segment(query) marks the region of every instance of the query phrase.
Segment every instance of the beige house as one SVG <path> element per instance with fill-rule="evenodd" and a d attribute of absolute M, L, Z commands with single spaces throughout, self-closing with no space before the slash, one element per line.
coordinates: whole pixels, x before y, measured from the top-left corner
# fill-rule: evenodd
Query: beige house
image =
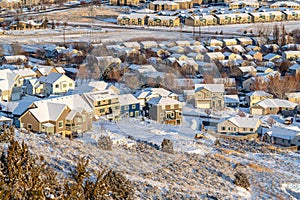
<path fill-rule="evenodd" d="M 176 27 L 180 26 L 180 21 L 179 17 L 175 16 L 167 16 L 151 15 L 147 15 L 149 16 L 148 21 L 148 26 L 161 26 L 172 27 Z"/>
<path fill-rule="evenodd" d="M 167 97 L 155 97 L 157 98 L 153 98 L 146 102 L 146 116 L 148 115 L 151 119 L 161 123 L 173 125 L 181 125 L 182 123 L 182 103 L 174 99 Z"/>
<path fill-rule="evenodd" d="M 253 118 L 246 117 L 242 117 L 236 116 L 238 117 L 232 117 L 217 124 L 217 130 L 219 133 L 228 134 L 234 133 L 243 134 L 251 134 L 256 133 L 261 124 L 261 122 L 259 118 L 257 117 L 251 117 Z"/>
<path fill-rule="evenodd" d="M 103 90 L 105 91 L 101 91 L 91 92 L 83 94 L 83 97 L 86 101 L 93 109 L 96 116 L 101 116 L 108 115 L 113 118 L 118 118 L 120 114 L 120 105 L 119 101 L 118 96 L 116 93 L 111 90 Z"/>
<path fill-rule="evenodd" d="M 191 9 L 193 6 L 193 1 L 191 0 L 174 0 L 175 3 L 179 4 L 179 9 L 185 10 L 187 9 Z"/>
<path fill-rule="evenodd" d="M 257 51 L 251 51 L 247 53 L 252 56 L 256 61 L 262 61 L 263 57 L 263 54 L 261 52 Z"/>
<path fill-rule="evenodd" d="M 300 58 L 300 51 L 284 51 L 282 54 L 283 58 L 290 60 L 298 60 L 296 59 Z"/>
<path fill-rule="evenodd" d="M 172 1 L 154 1 L 149 4 L 149 9 L 152 10 L 156 11 L 171 10 L 179 10 L 180 8 L 179 4 Z"/>
<path fill-rule="evenodd" d="M 25 21 L 14 21 L 9 25 L 9 29 L 12 30 L 24 30 L 41 29 L 46 29 L 47 27 L 48 20 L 46 19 L 43 20 L 38 22 L 38 21 L 31 20 Z"/>
<path fill-rule="evenodd" d="M 145 25 L 145 20 L 147 17 L 147 15 L 143 14 L 133 13 L 129 13 L 131 14 L 120 14 L 117 18 L 117 24 L 122 25 L 138 25 L 142 26 Z"/>
<path fill-rule="evenodd" d="M 299 105 L 300 105 L 300 92 L 294 92 L 292 93 L 286 93 L 286 95 L 288 99 L 288 101 L 295 103 Z"/>
<path fill-rule="evenodd" d="M 140 4 L 140 0 L 109 0 L 109 4 L 115 6 L 138 6 Z"/>
<path fill-rule="evenodd" d="M 236 24 L 251 23 L 251 16 L 249 14 L 245 13 L 236 13 L 232 14 L 217 14 L 213 15 L 217 18 L 217 23 L 220 25 L 232 24 Z"/>
<path fill-rule="evenodd" d="M 211 15 L 206 15 L 200 16 L 192 15 L 185 19 L 185 25 L 190 26 L 198 27 L 200 26 L 204 26 L 217 25 L 217 18 L 215 16 Z"/>
<path fill-rule="evenodd" d="M 285 20 L 285 16 L 282 12 L 278 11 L 270 11 L 266 12 L 252 12 L 248 14 L 250 14 L 252 18 L 252 22 L 254 23 L 265 22 L 272 22 L 281 21 Z"/>
<path fill-rule="evenodd" d="M 6 70 L 0 70 L 0 100 L 4 101 L 9 101 L 20 100 L 21 98 L 22 87 L 24 79 L 19 75 L 19 73 L 12 71 L 8 69 L 4 69 Z"/>
<path fill-rule="evenodd" d="M 229 4 L 229 8 L 234 9 L 239 9 L 247 7 L 250 7 L 259 8 L 259 3 L 256 1 L 249 0 L 247 1 L 243 0 L 245 1 L 234 1 L 230 3 Z"/>
<path fill-rule="evenodd" d="M 265 99 L 255 104 L 251 107 L 250 108 L 250 113 L 254 115 L 260 115 L 277 114 L 283 112 L 292 112 L 292 113 L 296 111 L 298 104 L 291 102 L 287 100 L 279 99 Z"/>
<path fill-rule="evenodd" d="M 285 15 L 286 16 L 286 20 L 300 20 L 300 10 L 291 10 L 289 11 L 282 11 Z"/>
<path fill-rule="evenodd" d="M 235 39 L 223 39 L 222 42 L 223 40 L 223 45 L 224 47 L 233 45 L 237 45 L 237 40 Z"/>
<path fill-rule="evenodd" d="M 209 108 L 213 108 L 222 109 L 225 107 L 224 102 L 224 94 L 225 90 L 224 88 L 224 84 L 195 84 L 195 107 L 198 108 L 204 108 L 202 109 Z"/>
<path fill-rule="evenodd" d="M 36 77 L 39 78 L 43 76 L 47 76 L 52 73 L 56 73 L 65 74 L 65 72 L 63 68 L 61 67 L 45 66 L 38 66 L 37 70 L 35 71 L 36 73 Z"/>
<path fill-rule="evenodd" d="M 270 5 L 270 8 L 274 9 L 281 8 L 290 8 L 292 10 L 300 10 L 300 4 L 296 3 L 298 2 L 288 1 L 278 1 Z"/>
<path fill-rule="evenodd" d="M 225 56 L 220 52 L 208 52 L 204 54 L 204 62 L 214 62 L 216 60 L 224 60 L 225 58 Z"/>
<path fill-rule="evenodd" d="M 273 97 L 273 95 L 261 90 L 259 90 L 251 92 L 246 95 L 246 101 L 248 106 L 250 106 L 250 107 L 259 102 L 266 99 L 272 99 Z"/>

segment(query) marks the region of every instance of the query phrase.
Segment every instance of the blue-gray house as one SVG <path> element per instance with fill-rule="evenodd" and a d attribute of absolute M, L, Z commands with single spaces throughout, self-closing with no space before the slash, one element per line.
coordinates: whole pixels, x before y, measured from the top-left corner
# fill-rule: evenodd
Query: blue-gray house
<path fill-rule="evenodd" d="M 121 115 L 126 115 L 132 117 L 136 117 L 140 115 L 140 104 L 138 100 L 131 94 L 122 94 L 124 95 L 119 95 L 119 100 L 121 108 Z"/>

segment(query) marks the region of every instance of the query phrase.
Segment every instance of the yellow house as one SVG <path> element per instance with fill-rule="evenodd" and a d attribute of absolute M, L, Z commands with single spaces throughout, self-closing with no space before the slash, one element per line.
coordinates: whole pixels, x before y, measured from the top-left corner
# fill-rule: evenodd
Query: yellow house
<path fill-rule="evenodd" d="M 185 19 L 185 25 L 190 26 L 200 27 L 199 26 L 199 25 L 202 26 L 217 25 L 217 18 L 215 16 L 211 15 L 204 15 L 200 17 L 195 15 L 196 16 L 191 16 Z"/>
<path fill-rule="evenodd" d="M 272 99 L 273 97 L 273 95 L 261 90 L 257 90 L 259 91 L 254 91 L 247 94 L 245 100 L 246 98 L 247 105 L 252 106 L 257 103 L 263 100 L 268 99 Z"/>
<path fill-rule="evenodd" d="M 47 26 L 48 20 L 46 19 L 43 20 L 38 22 L 33 20 L 23 21 L 13 21 L 9 26 L 10 30 L 24 30 L 39 29 L 43 29 L 47 28 Z"/>
<path fill-rule="evenodd" d="M 223 39 L 222 42 L 223 40 L 223 45 L 224 47 L 233 45 L 237 45 L 237 40 L 235 39 Z"/>
<path fill-rule="evenodd" d="M 46 76 L 50 74 L 51 73 L 56 73 L 65 74 L 65 72 L 63 68 L 61 67 L 45 66 L 38 66 L 38 69 L 34 72 L 36 72 L 36 77 L 39 78 L 43 76 Z"/>
<path fill-rule="evenodd" d="M 176 16 L 162 16 L 152 15 L 148 15 L 148 19 L 147 17 L 148 22 L 147 26 L 158 26 L 175 27 L 180 26 L 180 19 Z"/>
<path fill-rule="evenodd" d="M 24 79 L 16 72 L 14 72 L 8 69 L 4 69 L 6 70 L 0 70 L 0 100 L 11 101 L 16 100 L 20 100 L 21 98 L 22 87 Z"/>
<path fill-rule="evenodd" d="M 191 9 L 193 6 L 193 1 L 191 0 L 174 0 L 175 3 L 179 4 L 179 8 L 184 10 L 187 9 Z"/>
<path fill-rule="evenodd" d="M 270 8 L 274 9 L 281 8 L 290 8 L 294 10 L 298 10 L 300 9 L 300 5 L 298 3 L 290 1 L 279 1 L 277 2 L 276 2 L 270 5 Z"/>
<path fill-rule="evenodd" d="M 202 109 L 209 108 L 216 108 L 221 109 L 225 107 L 224 100 L 224 93 L 225 89 L 224 88 L 224 84 L 195 84 L 195 107 L 198 108 L 204 108 Z"/>
<path fill-rule="evenodd" d="M 113 115 L 113 118 L 118 118 L 120 114 L 120 105 L 118 97 L 117 93 L 116 95 L 112 90 L 103 90 L 105 91 L 101 91 L 91 92 L 83 94 L 84 99 L 85 99 L 94 110 L 94 114 L 97 116 L 101 116 L 108 115 L 108 114 Z"/>
<path fill-rule="evenodd" d="M 300 10 L 294 10 L 290 11 L 282 11 L 286 16 L 285 15 L 286 19 L 287 20 L 300 20 Z"/>
<path fill-rule="evenodd" d="M 295 103 L 299 105 L 300 105 L 300 92 L 295 92 L 293 93 L 286 93 L 286 95 L 288 99 L 288 101 Z"/>
<path fill-rule="evenodd" d="M 217 14 L 213 15 L 217 18 L 217 22 L 219 25 L 234 24 L 250 23 L 251 21 L 251 16 L 249 14 L 245 13 L 236 13 L 232 14 Z"/>
<path fill-rule="evenodd" d="M 270 22 L 281 21 L 285 20 L 285 16 L 282 12 L 278 11 L 272 11 L 268 12 L 253 12 L 248 14 L 250 14 L 252 18 L 252 22 L 254 23 L 265 22 Z"/>
<path fill-rule="evenodd" d="M 140 14 L 132 13 L 130 14 L 123 14 L 119 15 L 117 19 L 117 23 L 120 25 L 141 25 L 141 26 L 145 25 L 145 18 L 148 16 L 144 14 Z"/>
<path fill-rule="evenodd" d="M 249 117 L 242 117 L 236 116 L 238 117 L 232 117 L 219 123 L 218 122 L 217 129 L 219 133 L 227 134 L 229 133 L 247 134 L 251 134 L 256 133 L 261 124 L 261 122 L 259 118 L 257 117 L 247 118 Z"/>
<path fill-rule="evenodd" d="M 180 8 L 179 4 L 171 1 L 154 1 L 149 4 L 149 9 L 152 10 L 156 11 L 169 10 L 179 10 Z"/>
<path fill-rule="evenodd" d="M 250 113 L 254 115 L 260 115 L 277 114 L 283 111 L 287 111 L 292 112 L 296 109 L 298 104 L 291 102 L 287 100 L 279 99 L 265 99 L 255 104 L 251 107 L 250 108 Z"/>
<path fill-rule="evenodd" d="M 118 6 L 136 6 L 140 5 L 140 0 L 109 0 L 109 4 L 111 5 Z"/>
<path fill-rule="evenodd" d="M 251 1 L 247 0 L 249 1 L 236 1 L 229 4 L 229 8 L 234 9 L 240 9 L 246 7 L 250 7 L 259 8 L 259 3 L 256 1 Z"/>
<path fill-rule="evenodd" d="M 67 76 L 63 74 L 57 73 L 52 73 L 48 75 L 49 76 L 39 78 L 38 81 L 42 84 L 44 85 L 44 95 L 49 96 L 47 95 L 54 94 L 64 94 L 70 90 L 73 89 L 75 89 L 75 81 Z"/>

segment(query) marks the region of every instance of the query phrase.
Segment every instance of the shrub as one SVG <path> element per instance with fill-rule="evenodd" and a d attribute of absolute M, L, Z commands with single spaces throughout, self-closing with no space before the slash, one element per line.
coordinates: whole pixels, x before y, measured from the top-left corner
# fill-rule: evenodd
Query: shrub
<path fill-rule="evenodd" d="M 99 137 L 98 142 L 98 147 L 103 150 L 110 151 L 112 150 L 113 143 L 110 137 L 109 136 L 105 136 L 103 135 Z"/>
<path fill-rule="evenodd" d="M 162 151 L 168 153 L 173 154 L 174 152 L 173 146 L 173 142 L 172 141 L 168 139 L 164 139 L 161 145 Z"/>
<path fill-rule="evenodd" d="M 233 176 L 235 176 L 235 180 L 234 181 L 235 185 L 242 187 L 246 189 L 248 189 L 250 187 L 250 183 L 246 174 L 242 172 L 238 172 Z"/>

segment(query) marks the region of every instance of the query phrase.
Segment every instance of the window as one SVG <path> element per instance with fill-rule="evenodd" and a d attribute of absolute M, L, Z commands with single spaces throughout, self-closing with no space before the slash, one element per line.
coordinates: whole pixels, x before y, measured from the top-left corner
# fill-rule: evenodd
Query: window
<path fill-rule="evenodd" d="M 246 131 L 248 129 L 244 128 L 243 127 L 243 131 Z"/>
<path fill-rule="evenodd" d="M 236 131 L 236 127 L 234 127 L 234 131 Z"/>
<path fill-rule="evenodd" d="M 32 130 L 32 124 L 27 124 L 27 126 L 28 130 Z"/>
<path fill-rule="evenodd" d="M 58 128 L 63 128 L 63 121 L 59 121 L 58 124 Z"/>
<path fill-rule="evenodd" d="M 170 109 L 174 109 L 174 105 L 172 105 L 174 104 L 170 105 Z"/>
<path fill-rule="evenodd" d="M 135 103 L 133 106 L 132 104 L 132 109 L 135 109 L 136 107 Z"/>
<path fill-rule="evenodd" d="M 111 100 L 108 100 L 108 104 L 111 104 Z"/>
<path fill-rule="evenodd" d="M 67 86 L 67 84 L 63 84 L 63 88 L 66 88 Z"/>
<path fill-rule="evenodd" d="M 100 113 L 104 113 L 104 109 L 100 109 Z"/>
<path fill-rule="evenodd" d="M 253 128 L 251 128 L 250 130 L 252 133 L 253 129 Z"/>
<path fill-rule="evenodd" d="M 98 101 L 97 104 L 99 107 L 101 105 L 101 101 Z"/>
<path fill-rule="evenodd" d="M 57 84 L 56 83 L 55 88 L 59 88 L 59 84 Z"/>
<path fill-rule="evenodd" d="M 228 131 L 230 131 L 230 127 L 228 127 Z"/>
<path fill-rule="evenodd" d="M 226 130 L 226 127 L 222 126 L 221 129 L 222 130 Z"/>
<path fill-rule="evenodd" d="M 69 83 L 69 87 L 72 87 L 74 85 L 71 83 Z"/>
<path fill-rule="evenodd" d="M 130 117 L 133 117 L 134 113 L 132 112 L 130 112 Z"/>
<path fill-rule="evenodd" d="M 129 110 L 129 106 L 128 105 L 124 107 L 124 110 Z"/>
<path fill-rule="evenodd" d="M 163 110 L 165 109 L 165 105 L 163 105 L 161 106 Z"/>

